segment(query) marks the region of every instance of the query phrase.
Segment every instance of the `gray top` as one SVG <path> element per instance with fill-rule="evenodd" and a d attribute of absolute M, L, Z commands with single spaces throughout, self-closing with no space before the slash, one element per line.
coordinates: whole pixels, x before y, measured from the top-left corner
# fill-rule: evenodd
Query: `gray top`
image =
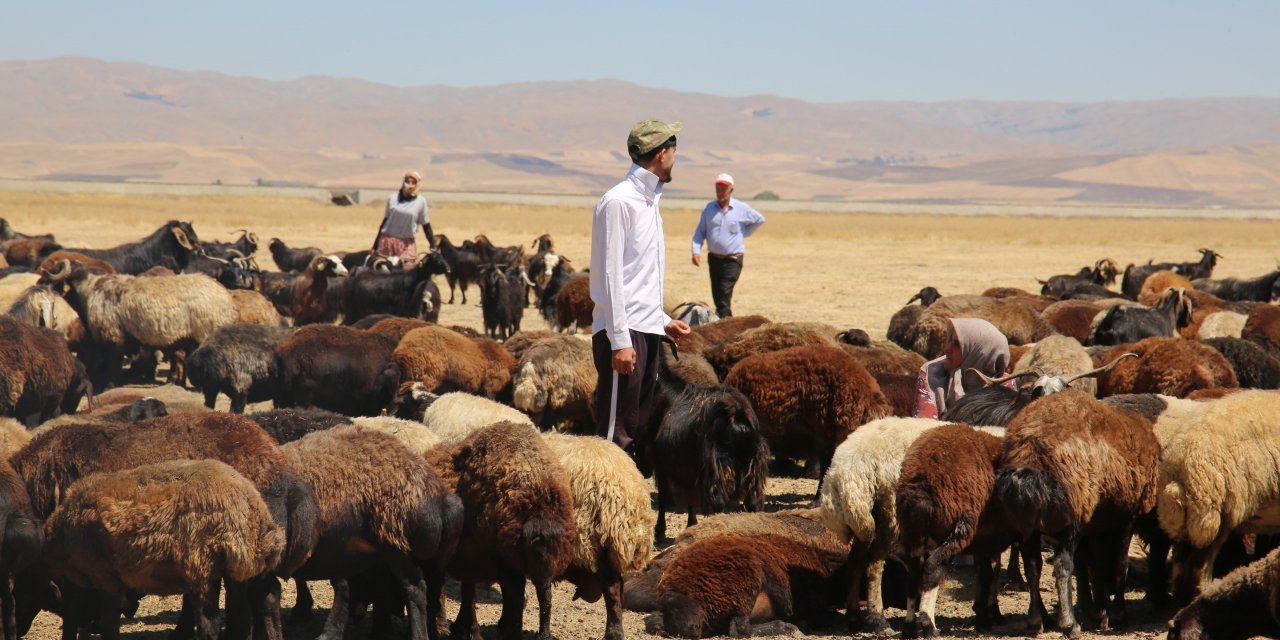
<path fill-rule="evenodd" d="M 413 238 L 418 227 L 429 223 L 428 207 L 425 198 L 420 195 L 411 200 L 400 201 L 399 192 L 395 192 L 388 197 L 385 214 L 385 220 L 380 230 L 382 235 L 400 238 Z"/>

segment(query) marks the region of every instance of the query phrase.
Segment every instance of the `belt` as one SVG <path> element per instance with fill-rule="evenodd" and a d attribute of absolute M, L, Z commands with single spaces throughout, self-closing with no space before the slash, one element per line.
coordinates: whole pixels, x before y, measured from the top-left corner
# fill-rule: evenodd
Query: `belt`
<path fill-rule="evenodd" d="M 740 259 L 743 257 L 743 253 L 723 254 L 709 252 L 709 256 L 719 259 Z"/>

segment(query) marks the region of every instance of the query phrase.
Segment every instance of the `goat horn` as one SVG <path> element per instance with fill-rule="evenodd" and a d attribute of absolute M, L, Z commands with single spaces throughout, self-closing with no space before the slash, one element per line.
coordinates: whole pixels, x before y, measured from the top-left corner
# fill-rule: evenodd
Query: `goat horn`
<path fill-rule="evenodd" d="M 245 256 L 243 253 L 236 249 L 226 249 L 226 253 L 234 258 L 244 258 Z"/>
<path fill-rule="evenodd" d="M 46 277 L 53 281 L 58 281 L 63 280 L 71 273 L 71 261 L 67 259 L 63 259 L 58 262 L 59 268 L 54 271 L 47 272 Z"/>
<path fill-rule="evenodd" d="M 1111 362 L 1101 367 L 1063 379 L 1064 387 L 1079 379 L 1087 377 L 1094 377 L 1108 372 L 1114 368 L 1120 361 L 1126 358 L 1131 357 L 1138 358 L 1138 354 L 1131 352 L 1122 355 Z"/>
<path fill-rule="evenodd" d="M 237 229 L 232 231 L 231 233 L 239 233 L 246 234 L 248 233 L 247 229 Z"/>
<path fill-rule="evenodd" d="M 1010 380 L 1031 376 L 1038 376 L 1039 374 L 1033 371 L 1028 371 L 1010 374 L 1002 377 L 993 379 L 984 374 L 977 369 L 968 369 L 976 374 L 988 385 L 993 385 L 1002 384 Z"/>

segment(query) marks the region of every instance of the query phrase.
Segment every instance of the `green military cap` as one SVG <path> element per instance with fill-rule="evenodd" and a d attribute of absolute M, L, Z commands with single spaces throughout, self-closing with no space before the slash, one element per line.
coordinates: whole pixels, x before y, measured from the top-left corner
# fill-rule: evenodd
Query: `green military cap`
<path fill-rule="evenodd" d="M 638 155 L 644 155 L 658 147 L 682 130 L 682 124 L 678 122 L 668 124 L 656 119 L 649 119 L 637 123 L 632 129 L 627 141 L 628 149 L 638 149 Z"/>

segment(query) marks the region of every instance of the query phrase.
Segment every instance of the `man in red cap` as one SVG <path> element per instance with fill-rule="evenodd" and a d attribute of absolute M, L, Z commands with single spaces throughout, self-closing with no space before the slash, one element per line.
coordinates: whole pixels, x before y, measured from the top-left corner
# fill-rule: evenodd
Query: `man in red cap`
<path fill-rule="evenodd" d="M 597 433 L 629 451 L 640 424 L 649 419 L 661 354 L 661 340 L 664 334 L 676 340 L 690 333 L 689 325 L 669 317 L 664 310 L 665 243 L 659 204 L 664 184 L 671 182 L 676 152 L 676 133 L 682 129 L 680 124 L 647 119 L 633 126 L 626 145 L 633 163 L 625 179 L 608 191 L 598 202 L 592 220 L 592 244 L 589 273 L 591 298 L 594 302 L 592 348 L 598 380 L 594 405 Z"/>
<path fill-rule="evenodd" d="M 707 244 L 709 256 L 708 262 L 713 301 L 717 315 L 722 318 L 732 316 L 731 304 L 733 291 L 741 273 L 745 247 L 744 239 L 765 223 L 765 217 L 748 205 L 732 197 L 734 190 L 734 180 L 728 173 L 718 175 L 715 182 L 716 198 L 705 206 L 694 232 L 692 240 L 692 264 L 700 266 L 703 241 Z"/>

